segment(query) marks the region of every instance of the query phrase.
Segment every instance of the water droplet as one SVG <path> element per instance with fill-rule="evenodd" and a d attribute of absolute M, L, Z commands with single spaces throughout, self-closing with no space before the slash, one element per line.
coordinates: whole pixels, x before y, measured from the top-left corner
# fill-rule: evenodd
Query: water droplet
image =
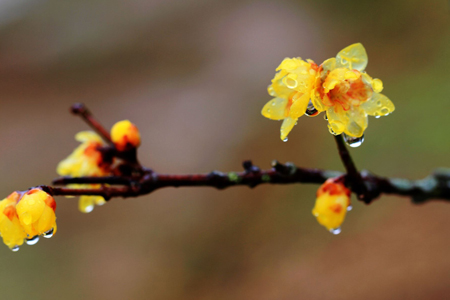
<path fill-rule="evenodd" d="M 341 229 L 339 226 L 338 228 L 330 229 L 330 231 L 332 234 L 337 235 L 341 233 Z"/>
<path fill-rule="evenodd" d="M 26 239 L 27 246 L 28 245 L 35 245 L 39 240 L 39 236 L 37 235 L 29 239 Z"/>
<path fill-rule="evenodd" d="M 94 209 L 94 205 L 92 204 L 93 205 L 89 205 L 83 208 L 83 212 L 85 213 L 89 213 L 93 211 Z"/>
<path fill-rule="evenodd" d="M 347 144 L 348 145 L 353 148 L 359 147 L 364 141 L 364 135 L 363 135 L 360 137 L 354 137 L 348 136 L 345 134 L 343 134 L 344 140 Z"/>
<path fill-rule="evenodd" d="M 382 102 L 379 100 L 376 102 L 377 106 L 382 106 Z"/>
<path fill-rule="evenodd" d="M 44 233 L 44 238 L 50 238 L 52 237 L 54 233 L 54 229 L 52 227 L 52 229 Z"/>
<path fill-rule="evenodd" d="M 347 211 L 351 211 L 353 208 L 350 204 L 347 208 Z"/>
<path fill-rule="evenodd" d="M 383 115 L 387 115 L 389 113 L 389 109 L 385 107 L 384 106 L 381 110 L 381 114 Z"/>
<path fill-rule="evenodd" d="M 273 101 L 271 105 L 274 106 L 277 104 L 274 102 Z"/>
<path fill-rule="evenodd" d="M 311 117 L 316 116 L 320 113 L 319 112 L 314 106 L 310 100 L 309 103 L 305 112 L 305 115 Z"/>
<path fill-rule="evenodd" d="M 288 140 L 287 136 L 286 138 L 283 139 L 283 142 L 287 142 Z"/>
<path fill-rule="evenodd" d="M 271 109 L 268 109 L 267 112 L 270 113 L 271 111 Z"/>
<path fill-rule="evenodd" d="M 19 246 L 15 245 L 17 246 L 14 246 L 12 249 L 11 247 L 11 251 L 15 252 L 19 251 Z"/>
<path fill-rule="evenodd" d="M 375 118 L 378 119 L 382 116 L 379 115 L 376 115 Z"/>

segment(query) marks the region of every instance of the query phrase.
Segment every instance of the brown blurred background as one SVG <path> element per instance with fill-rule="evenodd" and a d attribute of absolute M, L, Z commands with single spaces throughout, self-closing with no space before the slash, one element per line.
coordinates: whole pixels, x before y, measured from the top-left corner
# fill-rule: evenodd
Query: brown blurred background
<path fill-rule="evenodd" d="M 438 166 L 449 166 L 450 54 L 449 27 L 450 9 L 448 1 L 429 0 L 377 1 L 267 1 L 147 0 L 110 1 L 0 0 L 0 7 L 0 155 L 1 193 L 6 196 L 12 191 L 50 182 L 56 175 L 55 166 L 77 146 L 72 136 L 88 127 L 67 112 L 73 102 L 85 102 L 107 127 L 122 119 L 130 119 L 141 128 L 143 142 L 140 152 L 143 163 L 159 172 L 186 173 L 240 170 L 243 159 L 251 159 L 261 168 L 268 168 L 271 160 L 292 161 L 301 166 L 343 170 L 323 117 L 301 118 L 286 144 L 279 140 L 279 123 L 265 119 L 259 113 L 270 97 L 265 90 L 283 57 L 299 56 L 321 62 L 351 43 L 362 41 L 369 55 L 368 74 L 383 79 L 386 93 L 396 105 L 395 114 L 378 120 L 371 118 L 364 145 L 351 151 L 358 166 L 386 176 L 421 178 Z M 244 187 L 218 191 L 207 188 L 164 189 L 145 197 L 126 200 L 116 199 L 88 214 L 78 212 L 76 199 L 57 198 L 58 233 L 50 240 L 41 240 L 36 246 L 24 246 L 14 254 L 5 246 L 0 247 L 0 299 L 391 299 L 446 299 L 450 291 L 450 204 L 435 202 L 420 206 L 412 205 L 408 198 L 384 197 L 369 206 L 354 202 L 340 235 L 334 236 L 318 225 L 311 213 L 317 186 L 292 185 L 288 186 L 262 186 L 252 190 Z"/>

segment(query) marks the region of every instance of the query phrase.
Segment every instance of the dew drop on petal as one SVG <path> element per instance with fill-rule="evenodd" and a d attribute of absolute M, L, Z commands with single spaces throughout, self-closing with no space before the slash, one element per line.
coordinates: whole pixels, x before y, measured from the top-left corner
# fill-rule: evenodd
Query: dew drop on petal
<path fill-rule="evenodd" d="M 307 108 L 305 112 L 305 115 L 310 117 L 315 116 L 319 114 L 318 110 L 315 108 L 311 101 L 309 101 Z"/>
<path fill-rule="evenodd" d="M 50 238 L 52 237 L 54 233 L 54 229 L 52 227 L 52 229 L 44 233 L 44 238 Z"/>
<path fill-rule="evenodd" d="M 27 246 L 28 245 L 35 245 L 39 240 L 39 236 L 37 235 L 29 239 L 26 239 Z"/>
<path fill-rule="evenodd" d="M 12 249 L 11 247 L 11 251 L 15 252 L 19 251 L 19 246 L 15 245 L 17 246 L 14 246 Z"/>
<path fill-rule="evenodd" d="M 283 139 L 283 142 L 287 142 L 288 140 L 287 136 L 286 138 Z"/>
<path fill-rule="evenodd" d="M 350 204 L 347 208 L 347 211 L 351 211 L 353 208 Z"/>
<path fill-rule="evenodd" d="M 344 140 L 346 143 L 348 145 L 353 148 L 355 148 L 361 146 L 364 141 L 364 135 L 363 135 L 360 137 L 354 137 L 348 136 L 345 134 L 343 134 Z"/>
<path fill-rule="evenodd" d="M 332 234 L 337 235 L 341 233 L 341 229 L 339 226 L 338 228 L 330 229 L 330 231 Z"/>

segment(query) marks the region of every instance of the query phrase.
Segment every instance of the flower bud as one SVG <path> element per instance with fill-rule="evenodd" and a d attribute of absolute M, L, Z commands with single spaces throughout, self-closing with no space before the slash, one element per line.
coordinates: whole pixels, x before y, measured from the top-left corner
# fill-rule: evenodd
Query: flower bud
<path fill-rule="evenodd" d="M 312 211 L 313 215 L 316 217 L 318 222 L 329 230 L 329 231 L 338 233 L 340 231 L 337 231 L 345 219 L 346 213 L 350 205 L 350 196 L 351 192 L 340 182 L 335 179 L 329 179 L 317 190 L 317 196 L 315 205 Z"/>
<path fill-rule="evenodd" d="M 52 230 L 56 233 L 56 217 L 55 215 L 56 203 L 52 196 L 51 196 L 37 187 L 26 192 L 16 206 L 17 213 L 20 222 L 26 234 L 30 237 L 43 234 Z"/>
<path fill-rule="evenodd" d="M 139 129 L 132 123 L 128 120 L 118 121 L 112 128 L 111 131 L 111 138 L 115 146 L 118 151 L 126 151 L 135 148 L 137 148 L 140 144 L 141 141 Z"/>

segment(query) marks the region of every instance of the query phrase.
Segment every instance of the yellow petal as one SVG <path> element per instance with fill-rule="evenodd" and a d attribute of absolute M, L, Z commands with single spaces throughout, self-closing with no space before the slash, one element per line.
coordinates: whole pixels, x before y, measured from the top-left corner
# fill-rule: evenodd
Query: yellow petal
<path fill-rule="evenodd" d="M 349 136 L 356 137 L 361 137 L 364 133 L 364 132 L 368 125 L 368 121 L 367 114 L 362 109 L 358 108 L 353 108 L 353 109 L 347 112 L 348 120 L 348 122 L 346 128 L 344 132 Z"/>
<path fill-rule="evenodd" d="M 281 120 L 285 118 L 286 117 L 285 113 L 286 107 L 288 100 L 284 98 L 275 98 L 266 103 L 261 112 L 263 116 L 272 120 Z"/>
<path fill-rule="evenodd" d="M 336 60 L 335 58 L 331 58 L 326 60 L 322 63 L 322 67 L 324 71 L 331 71 L 335 69 L 336 67 Z"/>
<path fill-rule="evenodd" d="M 294 98 L 293 103 L 290 108 L 289 112 L 289 116 L 294 119 L 297 119 L 305 114 L 307 107 L 307 106 L 309 102 L 310 94 L 306 94 L 298 94 L 301 96 L 297 99 Z"/>
<path fill-rule="evenodd" d="M 355 43 L 345 48 L 338 53 L 336 57 L 337 67 L 339 68 L 343 67 L 351 69 L 355 69 L 359 71 L 363 71 L 367 65 L 368 61 L 367 53 L 365 49 L 361 43 Z"/>
<path fill-rule="evenodd" d="M 373 93 L 372 98 L 362 104 L 361 104 L 360 108 L 362 108 L 368 115 L 375 116 L 384 116 L 391 113 L 395 110 L 395 106 L 389 98 L 382 94 L 377 93 Z"/>
<path fill-rule="evenodd" d="M 290 117 L 286 117 L 288 118 L 285 118 L 282 124 L 280 131 L 281 135 L 280 134 L 281 140 L 286 141 L 288 135 L 292 129 L 295 125 L 297 121 L 297 119 L 293 119 Z"/>
<path fill-rule="evenodd" d="M 339 106 L 335 106 L 330 108 L 326 111 L 329 125 L 328 127 L 331 133 L 337 135 L 342 133 L 345 129 L 346 125 L 348 122 L 348 118 L 344 110 Z"/>

